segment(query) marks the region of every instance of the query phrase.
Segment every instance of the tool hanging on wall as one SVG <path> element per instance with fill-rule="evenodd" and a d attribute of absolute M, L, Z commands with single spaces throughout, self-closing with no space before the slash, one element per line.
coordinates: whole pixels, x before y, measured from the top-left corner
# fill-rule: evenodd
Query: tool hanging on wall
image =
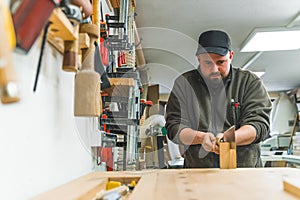
<path fill-rule="evenodd" d="M 100 32 L 100 1 L 102 0 L 92 0 L 92 9 L 93 7 L 92 22 L 93 24 L 97 25 L 97 26 L 99 29 Z M 96 41 L 97 41 L 98 44 L 100 44 L 100 33 L 99 31 L 99 35 Z"/>
<path fill-rule="evenodd" d="M 108 36 L 107 29 L 107 25 L 105 21 L 104 14 L 103 16 L 103 11 L 102 2 L 100 2 L 100 11 L 101 15 L 100 26 L 100 52 L 101 58 L 103 65 L 108 66 L 108 50 L 105 46 L 104 44 L 106 39 Z"/>
<path fill-rule="evenodd" d="M 100 80 L 100 76 L 95 70 L 95 42 L 98 43 L 98 39 L 100 34 L 100 25 L 99 16 L 100 0 L 94 0 L 92 5 L 93 9 L 93 24 L 84 23 L 80 25 L 79 32 L 88 34 L 90 38 L 90 44 L 88 49 L 82 49 L 82 69 L 75 76 L 75 89 L 74 112 L 74 116 L 89 116 L 100 117 L 102 110 L 102 101 L 100 91 L 100 87 L 101 85 Z"/>
<path fill-rule="evenodd" d="M 114 16 L 106 15 L 106 19 L 107 27 L 109 35 L 107 39 L 105 41 L 105 45 L 109 50 L 109 63 L 107 69 L 108 73 L 114 73 L 118 70 L 116 69 L 118 65 L 121 66 L 123 61 L 125 57 L 121 56 L 122 55 L 120 52 L 125 50 L 129 50 L 131 49 L 131 45 L 129 44 L 128 35 L 128 14 L 129 4 L 128 0 L 121 0 L 120 2 L 119 15 Z M 111 35 L 110 33 L 112 28 L 114 28 L 117 35 Z"/>
<path fill-rule="evenodd" d="M 82 14 L 83 16 L 81 17 L 85 18 L 90 16 L 91 14 L 92 16 L 93 8 L 92 10 L 92 5 L 89 0 L 71 0 L 70 3 L 79 7 L 80 7 L 83 13 Z"/>
<path fill-rule="evenodd" d="M 124 37 L 128 36 L 128 12 L 129 4 L 129 0 L 121 0 L 120 3 L 120 9 L 119 22 L 124 24 L 124 26 L 119 28 L 119 39 L 123 39 Z"/>
<path fill-rule="evenodd" d="M 42 62 L 44 51 L 45 46 L 47 38 L 47 35 L 50 24 L 50 22 L 48 22 L 45 27 L 44 30 L 42 41 L 40 54 L 39 57 L 37 68 L 35 79 L 33 91 L 35 92 L 36 90 L 37 85 L 40 72 Z"/>
<path fill-rule="evenodd" d="M 100 55 L 100 50 L 99 46 L 96 41 L 95 44 L 95 54 L 94 61 L 95 71 L 98 72 L 101 77 L 101 90 L 106 89 L 111 87 L 110 80 L 109 82 L 108 76 L 107 74 Z"/>
<path fill-rule="evenodd" d="M 94 62 L 95 48 L 94 43 L 99 36 L 100 32 L 98 26 L 94 24 L 80 24 L 80 33 L 87 33 L 90 38 L 90 46 L 88 49 L 82 50 L 82 68 L 75 76 L 75 89 L 74 112 L 74 116 L 94 116 L 99 117 L 101 113 L 101 107 L 100 84 L 100 75 L 94 71 Z"/>
<path fill-rule="evenodd" d="M 39 35 L 41 31 L 46 24 L 51 14 L 54 9 L 62 0 L 22 0 L 21 3 L 13 15 L 13 21 L 15 29 L 16 36 L 17 42 L 17 46 L 21 49 L 26 53 L 29 51 Z"/>
<path fill-rule="evenodd" d="M 101 86 L 102 89 L 111 87 L 110 83 L 107 76 L 103 62 L 103 57 L 106 61 L 107 60 L 107 56 L 104 56 L 102 57 L 101 53 L 103 49 L 101 49 L 104 45 L 104 39 L 107 38 L 106 28 L 106 24 L 104 21 L 103 13 L 103 9 L 101 0 L 93 0 L 93 8 L 94 12 L 93 19 L 93 23 L 98 25 L 100 31 L 100 35 L 99 39 L 95 45 L 96 50 L 95 57 L 95 70 L 100 74 L 102 83 Z M 101 15 L 101 19 L 100 17 Z"/>
<path fill-rule="evenodd" d="M 107 37 L 107 26 L 105 21 L 104 20 L 103 9 L 102 2 L 100 2 L 100 11 L 101 15 L 100 26 L 100 37 L 104 39 L 108 38 Z"/>
<path fill-rule="evenodd" d="M 62 68 L 64 71 L 71 72 L 77 72 L 77 71 L 80 66 L 79 58 L 78 54 L 79 46 L 79 25 L 82 19 L 82 17 L 80 7 L 68 4 L 62 8 L 62 10 L 70 21 L 73 27 L 73 31 L 77 39 L 73 40 L 66 40 L 65 39 L 64 44 L 63 65 Z"/>
<path fill-rule="evenodd" d="M 16 73 L 13 67 L 11 55 L 12 51 L 15 47 L 16 43 L 13 25 L 9 8 L 5 3 L 6 2 L 0 1 L 0 36 L 1 40 L 0 47 L 0 98 L 2 103 L 11 103 L 16 102 L 20 100 L 19 95 L 19 89 L 17 84 L 17 80 Z"/>
<path fill-rule="evenodd" d="M 134 41 L 135 43 L 134 32 L 135 12 L 135 4 L 134 0 L 131 0 L 131 3 L 128 12 L 128 42 L 129 50 L 125 50 L 124 53 L 124 58 L 125 56 L 124 63 L 121 64 L 125 66 L 127 67 L 134 68 L 135 68 L 136 59 L 135 52 L 135 46 Z M 131 6 L 131 10 L 130 8 Z"/>
<path fill-rule="evenodd" d="M 126 55 L 124 51 L 120 51 L 118 55 L 118 67 L 121 67 L 126 64 Z"/>

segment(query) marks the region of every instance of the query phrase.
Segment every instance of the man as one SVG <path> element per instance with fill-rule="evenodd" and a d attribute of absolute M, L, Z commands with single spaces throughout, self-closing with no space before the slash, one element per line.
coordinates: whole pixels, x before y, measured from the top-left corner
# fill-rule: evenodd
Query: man
<path fill-rule="evenodd" d="M 237 167 L 261 167 L 260 152 L 260 143 L 268 133 L 269 129 L 269 117 L 271 109 L 271 104 L 268 94 L 259 78 L 254 74 L 249 71 L 232 67 L 231 63 L 233 58 L 234 53 L 231 48 L 230 38 L 225 32 L 217 30 L 211 30 L 201 34 L 198 41 L 199 45 L 196 54 L 199 64 L 199 68 L 187 72 L 183 74 L 176 79 L 167 104 L 166 113 L 166 125 L 168 136 L 172 141 L 178 144 L 184 145 L 184 156 L 185 158 L 184 167 L 189 168 L 201 167 L 202 168 L 219 167 L 219 150 L 216 142 L 217 138 L 221 138 L 224 131 L 233 125 L 236 127 L 235 135 L 235 139 L 237 146 Z"/>

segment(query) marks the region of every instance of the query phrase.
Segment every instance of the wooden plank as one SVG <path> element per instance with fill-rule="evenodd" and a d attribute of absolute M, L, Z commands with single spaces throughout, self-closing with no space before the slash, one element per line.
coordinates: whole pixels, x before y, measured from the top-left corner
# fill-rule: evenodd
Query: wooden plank
<path fill-rule="evenodd" d="M 160 199 L 156 197 L 159 195 L 157 193 L 156 195 L 157 188 L 163 186 L 161 187 L 165 186 L 165 183 L 158 183 L 158 174 L 159 170 L 150 170 L 146 171 L 143 171 L 143 174 L 137 185 L 135 187 L 131 194 L 128 198 L 129 200 L 146 199 L 152 200 L 155 199 Z M 159 198 L 162 199 L 167 199 L 165 198 Z"/>
<path fill-rule="evenodd" d="M 129 199 L 141 199 L 145 200 L 160 199 L 202 199 L 219 200 L 244 199 L 248 200 L 259 199 L 266 199 L 279 200 L 283 199 L 287 200 L 298 199 L 297 197 L 284 191 L 282 187 L 282 176 L 297 177 L 300 181 L 300 173 L 299 169 L 285 168 L 261 168 L 257 169 L 253 168 L 239 168 L 237 169 L 228 169 L 224 170 L 216 169 L 190 169 L 158 170 L 157 174 L 153 173 L 147 175 L 147 180 L 144 180 L 144 176 L 142 176 L 139 183 L 130 196 Z M 256 192 L 249 192 L 250 190 Z"/>
<path fill-rule="evenodd" d="M 134 179 L 137 183 L 141 177 L 140 173 L 128 172 L 95 172 L 88 174 L 72 181 L 49 191 L 36 196 L 31 199 L 34 200 L 58 200 L 56 199 L 73 200 L 75 199 L 80 200 L 90 200 L 94 198 L 99 191 L 105 190 L 107 182 L 110 180 L 120 181 L 125 184 L 129 183 Z"/>
<path fill-rule="evenodd" d="M 129 96 L 130 88 L 132 88 L 134 85 L 134 79 L 132 78 L 109 78 L 109 79 L 111 86 L 112 87 L 102 90 L 105 92 L 110 96 L 114 96 L 127 97 Z"/>
<path fill-rule="evenodd" d="M 237 167 L 236 154 L 236 149 L 230 149 L 229 156 L 229 169 L 235 169 Z"/>
<path fill-rule="evenodd" d="M 31 199 L 34 200 L 45 200 L 62 199 L 66 200 L 83 199 L 92 199 L 96 194 L 96 193 L 105 188 L 107 182 L 107 178 L 106 177 L 102 177 L 96 174 L 89 174 L 87 175 L 77 179 L 66 184 L 49 191 L 50 192 L 43 193 Z"/>
<path fill-rule="evenodd" d="M 48 33 L 47 36 L 47 40 L 59 53 L 63 54 L 64 52 L 64 42 L 61 38 L 57 37 L 54 36 L 53 33 Z"/>
<path fill-rule="evenodd" d="M 230 143 L 228 142 L 221 142 L 220 144 L 219 142 L 220 156 L 220 168 L 223 169 L 229 169 L 230 153 Z"/>
<path fill-rule="evenodd" d="M 58 8 L 56 8 L 53 12 L 49 20 L 52 24 L 49 26 L 49 30 L 48 32 L 53 34 L 54 37 L 58 37 L 62 39 L 63 40 L 68 40 L 72 41 L 78 39 L 78 35 L 75 31 L 71 23 L 64 13 Z"/>
<path fill-rule="evenodd" d="M 119 85 L 128 86 L 134 86 L 134 79 L 132 78 L 109 78 L 109 80 L 111 84 L 111 85 L 116 86 L 121 86 Z"/>
<path fill-rule="evenodd" d="M 289 177 L 291 178 L 285 178 L 283 181 L 284 190 L 300 198 L 300 180 L 298 179 L 293 178 Z"/>
<path fill-rule="evenodd" d="M 51 24 L 48 31 L 47 40 L 56 50 L 62 54 L 64 53 L 64 40 L 67 40 L 72 41 L 78 39 L 78 30 L 74 28 L 69 20 L 60 8 L 56 8 L 53 12 L 49 20 Z"/>
<path fill-rule="evenodd" d="M 130 195 L 125 198 L 130 200 L 141 199 L 145 200 L 162 199 L 194 199 L 227 200 L 236 199 L 251 200 L 256 199 L 289 200 L 300 199 L 296 195 L 284 190 L 282 180 L 285 179 L 293 178 L 294 182 L 286 182 L 297 188 L 297 190 L 291 190 L 298 192 L 300 182 L 300 170 L 293 168 L 238 168 L 236 169 L 228 169 L 224 170 L 218 169 L 167 169 L 157 170 L 135 171 L 111 172 L 94 172 L 50 191 L 33 198 L 34 200 L 45 199 L 93 199 L 93 195 L 105 188 L 105 186 L 108 180 L 119 180 L 128 181 L 125 179 L 131 180 L 135 178 L 139 179 L 138 183 Z"/>

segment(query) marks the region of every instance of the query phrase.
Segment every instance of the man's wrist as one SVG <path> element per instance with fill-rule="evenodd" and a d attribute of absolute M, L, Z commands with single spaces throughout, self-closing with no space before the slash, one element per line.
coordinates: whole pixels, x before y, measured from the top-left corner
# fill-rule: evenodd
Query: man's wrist
<path fill-rule="evenodd" d="M 198 131 L 188 128 L 186 128 L 182 130 L 179 135 L 179 139 L 181 142 L 182 143 L 186 145 L 198 144 L 202 144 L 203 140 L 204 140 L 205 134 L 206 133 Z"/>
<path fill-rule="evenodd" d="M 197 141 L 198 144 L 202 144 L 204 140 L 205 135 L 206 133 L 199 131 L 195 131 L 195 137 Z"/>

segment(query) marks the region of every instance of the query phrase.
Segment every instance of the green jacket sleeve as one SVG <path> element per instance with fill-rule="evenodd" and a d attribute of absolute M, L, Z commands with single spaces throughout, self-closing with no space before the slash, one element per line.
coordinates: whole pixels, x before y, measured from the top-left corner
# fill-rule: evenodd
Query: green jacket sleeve
<path fill-rule="evenodd" d="M 256 140 L 252 143 L 258 143 L 261 141 L 263 141 L 269 132 L 269 127 L 270 125 L 269 118 L 272 106 L 270 101 L 269 96 L 260 79 L 254 75 L 253 75 L 243 83 L 248 85 L 248 87 L 243 87 L 247 90 L 244 91 L 243 100 L 240 116 L 239 122 L 240 126 L 247 125 L 245 124 L 252 125 L 256 130 Z"/>
<path fill-rule="evenodd" d="M 184 77 L 180 76 L 175 80 L 174 85 L 169 97 L 166 109 L 166 126 L 168 138 L 173 141 L 173 142 L 178 144 L 182 144 L 179 138 L 179 134 L 182 129 L 186 128 L 191 126 L 191 125 L 188 119 L 186 112 L 188 110 L 186 98 L 187 97 L 186 90 L 187 92 L 186 85 L 186 81 Z"/>

